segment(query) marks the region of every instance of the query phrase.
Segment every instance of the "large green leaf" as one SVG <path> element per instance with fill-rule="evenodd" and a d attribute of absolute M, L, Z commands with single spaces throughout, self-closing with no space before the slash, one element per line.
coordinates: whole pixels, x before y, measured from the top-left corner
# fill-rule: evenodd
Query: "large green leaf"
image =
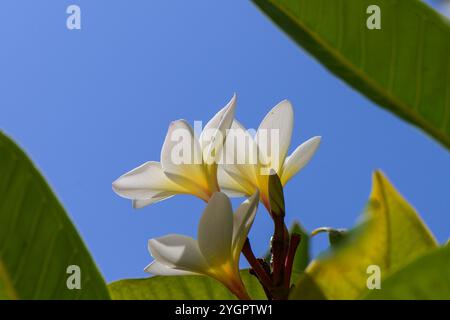
<path fill-rule="evenodd" d="M 252 0 L 295 41 L 316 58 L 333 73 L 378 104 L 425 130 L 448 148 L 450 147 L 450 27 L 447 19 L 441 16 L 421 1 L 414 0 Z M 366 11 L 369 5 L 378 5 L 381 10 L 381 30 L 369 30 L 366 26 L 366 21 L 369 16 Z"/>
<path fill-rule="evenodd" d="M 134 279 L 120 280 L 109 284 L 110 293 L 112 298 L 116 300 L 126 300 L 130 299 L 137 300 L 223 300 L 237 299 L 224 286 L 215 280 L 205 276 L 155 276 L 143 279 Z M 242 270 L 241 276 L 249 294 L 253 299 L 262 300 L 267 299 L 257 279 L 246 270 Z"/>
<path fill-rule="evenodd" d="M 372 193 L 361 223 L 358 227 L 348 233 L 340 243 L 332 247 L 329 252 L 311 263 L 306 270 L 308 283 L 304 285 L 301 277 L 290 297 L 294 299 L 302 299 L 310 294 L 306 292 L 312 281 L 325 295 L 329 299 L 357 299 L 367 290 L 366 283 L 369 276 L 366 269 L 371 265 L 380 266 L 382 279 L 427 252 L 439 246 L 436 241 L 413 208 L 403 198 L 380 172 L 375 172 L 373 180 Z"/>
<path fill-rule="evenodd" d="M 439 248 L 439 249 L 419 258 L 413 262 L 392 275 L 382 282 L 380 290 L 371 290 L 365 299 L 399 299 L 422 300 L 428 299 L 439 300 L 450 300 L 450 246 Z"/>
<path fill-rule="evenodd" d="M 43 178 L 21 149 L 0 132 L 0 299 L 109 299 L 107 288 L 91 257 L 61 205 Z M 81 273 L 81 289 L 68 289 L 66 283 L 69 276 L 66 272 L 69 265 L 76 265 L 80 267 Z"/>

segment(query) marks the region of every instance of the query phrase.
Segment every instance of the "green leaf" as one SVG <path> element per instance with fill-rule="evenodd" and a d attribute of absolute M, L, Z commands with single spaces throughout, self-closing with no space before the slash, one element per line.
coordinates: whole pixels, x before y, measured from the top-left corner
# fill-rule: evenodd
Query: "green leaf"
<path fill-rule="evenodd" d="M 345 238 L 347 234 L 347 230 L 343 229 L 336 229 L 328 227 L 320 227 L 322 228 L 318 228 L 313 231 L 312 230 L 311 236 L 314 236 L 318 234 L 323 232 L 328 233 L 328 235 L 329 241 L 331 246 L 337 245 L 342 242 Z"/>
<path fill-rule="evenodd" d="M 9 139 L 0 132 L 0 299 L 109 299 L 107 288 L 89 253 L 61 205 L 43 178 L 22 150 Z M 69 276 L 66 272 L 68 265 L 78 265 L 81 270 L 81 289 L 68 290 L 66 283 Z"/>
<path fill-rule="evenodd" d="M 317 284 L 315 280 L 307 273 L 301 273 L 298 278 L 297 284 L 293 285 L 289 296 L 289 300 L 328 300 L 321 288 Z M 300 283 L 301 287 L 297 287 Z"/>
<path fill-rule="evenodd" d="M 328 253 L 320 257 L 309 265 L 306 272 L 310 277 L 309 281 L 313 281 L 329 299 L 357 299 L 367 290 L 366 283 L 368 277 L 367 268 L 371 265 L 377 265 L 381 268 L 382 279 L 422 255 L 438 246 L 436 241 L 413 208 L 403 198 L 380 172 L 375 172 L 373 180 L 373 187 L 369 202 L 362 218 L 362 223 L 348 233 L 340 243 L 332 247 Z M 292 294 L 292 298 L 301 298 L 305 293 L 301 293 L 303 284 L 301 278 Z"/>
<path fill-rule="evenodd" d="M 406 266 L 383 281 L 379 290 L 371 290 L 365 298 L 370 300 L 379 299 L 397 300 L 401 299 L 416 300 L 446 300 L 450 299 L 450 247 L 446 246 L 436 250 L 419 258 L 410 264 Z"/>
<path fill-rule="evenodd" d="M 265 13 L 296 42 L 323 64 L 329 70 L 376 103 L 426 131 L 448 148 L 450 148 L 450 28 L 449 21 L 419 0 L 333 0 L 253 0 L 260 9 Z M 377 5 L 381 10 L 381 30 L 370 30 L 365 26 L 369 16 L 366 12 L 369 5 Z"/>
<path fill-rule="evenodd" d="M 337 245 L 340 243 L 345 239 L 346 234 L 346 230 L 341 230 L 331 229 L 329 233 L 329 241 L 331 245 Z"/>
<path fill-rule="evenodd" d="M 236 299 L 236 297 L 231 293 L 219 282 L 209 277 L 192 275 L 194 276 L 156 276 L 143 279 L 129 279 L 116 281 L 108 285 L 111 296 L 114 300 L 177 300 L 225 300 Z M 241 270 L 241 277 L 245 285 L 250 296 L 254 299 L 261 300 L 267 299 L 262 288 L 257 279 L 246 270 Z"/>

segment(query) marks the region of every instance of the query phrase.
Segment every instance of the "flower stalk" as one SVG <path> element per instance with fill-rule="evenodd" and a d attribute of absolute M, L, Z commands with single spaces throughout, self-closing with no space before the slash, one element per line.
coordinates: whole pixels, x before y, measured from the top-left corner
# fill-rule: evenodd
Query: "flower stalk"
<path fill-rule="evenodd" d="M 288 244 L 285 240 L 285 231 L 286 227 L 284 223 L 284 217 L 280 216 L 275 216 L 274 221 L 275 229 L 272 241 L 272 251 L 273 279 L 274 285 L 278 286 L 282 283 L 284 275 L 285 260 L 286 248 Z"/>
<path fill-rule="evenodd" d="M 284 284 L 284 286 L 288 288 L 290 287 L 290 283 L 293 266 L 296 251 L 301 240 L 301 236 L 298 234 L 292 234 L 291 237 L 289 244 L 289 247 L 285 262 Z"/>
<path fill-rule="evenodd" d="M 264 288 L 270 288 L 272 285 L 272 281 L 269 274 L 264 268 L 261 262 L 255 256 L 253 252 L 248 238 L 247 238 L 242 251 L 245 257 L 249 263 L 255 276 L 256 276 Z"/>
<path fill-rule="evenodd" d="M 300 235 L 296 234 L 289 235 L 285 222 L 285 208 L 283 191 L 283 187 L 277 174 L 273 171 L 269 178 L 269 190 L 270 212 L 274 225 L 274 232 L 271 241 L 271 264 L 270 266 L 263 260 L 256 258 L 252 251 L 248 238 L 243 247 L 243 253 L 251 267 L 251 273 L 256 276 L 263 287 L 268 299 L 273 300 L 284 300 L 288 298 L 290 286 L 291 275 L 296 251 L 301 240 Z"/>

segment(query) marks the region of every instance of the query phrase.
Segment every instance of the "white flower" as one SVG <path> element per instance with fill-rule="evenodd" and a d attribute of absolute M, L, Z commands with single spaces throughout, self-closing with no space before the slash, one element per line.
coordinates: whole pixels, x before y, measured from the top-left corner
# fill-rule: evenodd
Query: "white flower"
<path fill-rule="evenodd" d="M 241 204 L 234 214 L 229 199 L 223 192 L 214 193 L 202 215 L 198 228 L 198 240 L 185 236 L 175 234 L 149 240 L 148 245 L 151 254 L 155 260 L 144 270 L 155 275 L 180 275 L 197 274 L 209 276 L 219 281 L 240 298 L 248 298 L 239 274 L 239 257 L 256 214 L 259 198 L 258 192 Z"/>
<path fill-rule="evenodd" d="M 165 199 L 177 194 L 192 194 L 206 201 L 210 198 L 213 193 L 220 190 L 217 179 L 217 155 L 221 153 L 221 149 L 225 140 L 226 134 L 233 121 L 236 101 L 235 94 L 228 104 L 215 115 L 206 125 L 199 138 L 195 137 L 192 127 L 185 120 L 179 120 L 171 123 L 162 148 L 160 162 L 150 161 L 125 174 L 113 182 L 113 189 L 118 195 L 132 200 L 134 208 L 140 208 Z"/>
<path fill-rule="evenodd" d="M 234 159 L 234 161 L 225 161 L 219 168 L 219 184 L 222 190 L 230 196 L 247 196 L 253 194 L 256 189 L 260 189 L 261 200 L 270 211 L 268 195 L 268 185 L 269 173 L 273 170 L 279 175 L 283 186 L 310 161 L 320 143 L 321 136 L 311 138 L 296 148 L 292 154 L 287 156 L 288 150 L 290 145 L 293 127 L 293 109 L 289 101 L 285 100 L 274 107 L 266 116 L 261 123 L 254 138 L 245 129 L 238 121 L 234 121 L 231 128 L 233 133 L 241 132 L 240 137 L 244 137 L 246 143 L 236 143 L 229 133 L 224 149 L 225 159 Z M 242 163 L 235 158 L 241 155 L 251 153 L 253 162 L 247 157 L 246 162 Z"/>

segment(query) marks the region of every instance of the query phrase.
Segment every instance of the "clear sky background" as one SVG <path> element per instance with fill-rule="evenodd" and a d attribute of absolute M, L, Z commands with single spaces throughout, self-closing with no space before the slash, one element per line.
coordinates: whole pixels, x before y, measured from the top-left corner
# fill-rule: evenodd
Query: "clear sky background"
<path fill-rule="evenodd" d="M 141 269 L 152 260 L 145 247 L 149 238 L 176 232 L 196 236 L 196 228 L 205 203 L 191 196 L 179 196 L 137 211 L 132 209 L 130 202 L 117 196 L 111 189 L 111 182 L 120 175 L 148 160 L 159 160 L 160 151 L 169 123 L 174 119 L 207 120 L 226 103 L 235 91 L 238 95 L 237 118 L 249 128 L 257 128 L 264 115 L 278 102 L 286 98 L 294 104 L 295 124 L 291 150 L 311 136 L 323 135 L 322 145 L 310 164 L 288 184 L 285 190 L 289 223 L 297 219 L 309 230 L 322 226 L 351 227 L 364 207 L 370 191 L 372 171 L 380 167 L 401 192 L 419 211 L 440 242 L 446 241 L 450 234 L 450 153 L 419 130 L 378 107 L 332 75 L 281 32 L 249 1 L 163 1 L 11 0 L 2 2 L 0 9 L 0 128 L 15 139 L 34 160 L 61 199 L 107 280 L 147 276 Z M 265 253 L 272 228 L 267 214 L 261 206 L 250 239 L 258 255 Z M 82 12 L 82 31 L 69 31 L 66 27 L 66 6 L 74 3 L 80 5 Z M 318 236 L 313 243 L 315 254 L 326 247 L 326 236 Z"/>

